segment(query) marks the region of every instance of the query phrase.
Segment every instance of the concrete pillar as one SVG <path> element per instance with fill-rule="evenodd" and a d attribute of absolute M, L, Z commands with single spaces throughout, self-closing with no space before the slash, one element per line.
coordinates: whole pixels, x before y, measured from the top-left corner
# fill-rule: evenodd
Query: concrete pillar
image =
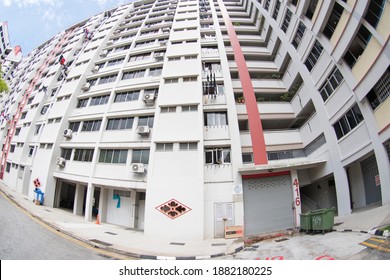
<path fill-rule="evenodd" d="M 100 222 L 107 222 L 107 213 L 108 195 L 109 191 L 107 188 L 103 188 L 103 186 L 100 190 L 99 207 L 99 213 Z"/>
<path fill-rule="evenodd" d="M 78 183 L 77 182 L 76 187 L 75 198 L 73 212 L 74 215 L 82 215 L 83 213 L 83 208 L 84 196 L 85 186 L 82 185 Z"/>
<path fill-rule="evenodd" d="M 381 189 L 382 205 L 389 205 L 390 203 L 390 163 L 385 146 L 382 144 L 376 148 L 375 153 L 379 174 Z"/>
<path fill-rule="evenodd" d="M 334 177 L 336 186 L 337 204 L 338 215 L 341 216 L 347 215 L 351 213 L 352 211 L 350 203 L 350 197 L 349 184 L 347 174 L 345 168 L 339 163 L 335 163 L 334 166 Z"/>
<path fill-rule="evenodd" d="M 85 220 L 90 221 L 92 221 L 92 212 L 94 196 L 94 190 L 95 188 L 92 183 L 88 183 L 87 193 L 85 211 Z"/>
<path fill-rule="evenodd" d="M 290 172 L 291 176 L 291 180 L 292 194 L 293 200 L 292 205 L 294 217 L 294 226 L 299 228 L 300 224 L 301 204 L 300 187 L 297 170 L 291 170 Z"/>

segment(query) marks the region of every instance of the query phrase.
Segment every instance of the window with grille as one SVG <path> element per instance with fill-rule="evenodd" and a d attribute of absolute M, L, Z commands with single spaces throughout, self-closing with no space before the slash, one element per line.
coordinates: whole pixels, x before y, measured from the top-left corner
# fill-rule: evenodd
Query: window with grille
<path fill-rule="evenodd" d="M 308 57 L 305 62 L 305 64 L 310 73 L 311 69 L 312 70 L 319 59 L 323 51 L 323 46 L 320 44 L 318 40 L 316 40 L 310 53 Z"/>
<path fill-rule="evenodd" d="M 130 91 L 128 92 L 124 92 L 116 93 L 115 100 L 114 98 L 114 103 L 121 102 L 134 101 L 139 99 L 139 97 L 140 91 Z"/>
<path fill-rule="evenodd" d="M 128 150 L 114 149 L 102 149 L 100 150 L 99 161 L 100 163 L 104 163 L 121 164 L 126 164 L 128 152 Z"/>
<path fill-rule="evenodd" d="M 66 148 L 62 148 L 61 151 L 61 157 L 67 160 L 70 160 L 72 152 L 72 149 Z"/>
<path fill-rule="evenodd" d="M 105 96 L 100 96 L 92 97 L 91 99 L 90 106 L 94 106 L 107 104 L 109 99 L 109 95 L 103 95 Z"/>
<path fill-rule="evenodd" d="M 363 121 L 363 116 L 357 104 L 355 104 L 350 110 L 333 125 L 336 135 L 338 139 L 342 138 L 343 136 L 347 134 L 354 128 L 362 121 Z"/>
<path fill-rule="evenodd" d="M 126 118 L 121 118 L 109 119 L 107 122 L 106 130 L 121 130 L 132 129 L 134 118 L 132 117 L 128 117 Z"/>
<path fill-rule="evenodd" d="M 367 95 L 367 98 L 369 101 L 373 110 L 374 110 L 390 96 L 390 76 L 389 67 L 374 86 Z"/>
<path fill-rule="evenodd" d="M 281 29 L 285 32 L 286 32 L 289 26 L 291 20 L 292 12 L 288 9 L 287 9 L 285 17 L 283 21 L 283 23 Z"/>
<path fill-rule="evenodd" d="M 279 0 L 277 0 L 275 4 L 274 12 L 273 13 L 272 18 L 276 20 L 279 12 L 280 7 L 280 3 L 281 4 Z"/>
<path fill-rule="evenodd" d="M 301 42 L 304 34 L 306 30 L 306 26 L 301 22 L 300 22 L 297 30 L 293 40 L 292 43 L 293 46 L 297 49 Z"/>
<path fill-rule="evenodd" d="M 324 101 L 326 101 L 329 97 L 338 87 L 343 81 L 344 79 L 340 71 L 335 67 L 324 83 L 322 85 L 319 91 Z"/>
<path fill-rule="evenodd" d="M 113 75 L 102 77 L 99 79 L 99 83 L 97 84 L 101 85 L 99 84 L 104 84 L 108 83 L 115 82 L 116 78 L 117 78 L 117 74 Z"/>
<path fill-rule="evenodd" d="M 75 152 L 74 159 L 72 160 L 76 161 L 87 162 L 92 162 L 93 154 L 94 154 L 94 150 L 92 149 L 76 149 Z"/>
<path fill-rule="evenodd" d="M 95 131 L 99 131 L 100 129 L 101 124 L 102 120 L 93 120 L 91 121 L 84 121 L 82 126 L 82 130 L 80 130 L 86 132 Z"/>

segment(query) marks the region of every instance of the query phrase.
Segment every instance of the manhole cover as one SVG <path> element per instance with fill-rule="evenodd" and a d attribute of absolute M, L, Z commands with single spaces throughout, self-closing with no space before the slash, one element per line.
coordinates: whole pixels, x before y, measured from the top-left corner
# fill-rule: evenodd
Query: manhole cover
<path fill-rule="evenodd" d="M 186 244 L 184 243 L 171 242 L 170 245 L 174 245 L 183 246 Z"/>
<path fill-rule="evenodd" d="M 214 243 L 210 246 L 226 246 L 226 243 Z"/>

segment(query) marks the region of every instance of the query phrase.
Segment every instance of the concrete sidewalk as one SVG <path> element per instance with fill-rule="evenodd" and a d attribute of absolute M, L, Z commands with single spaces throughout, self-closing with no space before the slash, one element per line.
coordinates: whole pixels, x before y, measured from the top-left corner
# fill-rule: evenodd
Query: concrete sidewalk
<path fill-rule="evenodd" d="M 201 241 L 177 240 L 171 240 L 146 237 L 143 232 L 114 225 L 108 224 L 97 224 L 94 222 L 88 222 L 81 216 L 74 215 L 69 211 L 61 209 L 36 205 L 24 195 L 17 192 L 0 183 L 0 191 L 20 207 L 41 221 L 59 231 L 98 248 L 130 257 L 146 259 L 206 259 L 219 257 L 236 253 L 240 251 L 244 248 L 244 239 L 209 239 Z M 334 230 L 339 231 L 356 231 L 366 233 L 370 233 L 375 232 L 376 227 L 390 224 L 390 205 L 386 205 L 357 211 L 347 216 L 335 217 L 335 223 Z"/>

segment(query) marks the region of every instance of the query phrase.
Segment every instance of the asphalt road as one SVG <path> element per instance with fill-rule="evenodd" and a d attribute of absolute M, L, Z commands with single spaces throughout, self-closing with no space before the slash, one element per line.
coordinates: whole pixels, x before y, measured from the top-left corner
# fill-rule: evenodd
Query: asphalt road
<path fill-rule="evenodd" d="M 34 219 L 6 198 L 0 192 L 0 259 L 3 260 L 102 260 L 108 258 L 82 244 L 78 244 L 55 233 L 46 226 L 39 223 Z"/>

